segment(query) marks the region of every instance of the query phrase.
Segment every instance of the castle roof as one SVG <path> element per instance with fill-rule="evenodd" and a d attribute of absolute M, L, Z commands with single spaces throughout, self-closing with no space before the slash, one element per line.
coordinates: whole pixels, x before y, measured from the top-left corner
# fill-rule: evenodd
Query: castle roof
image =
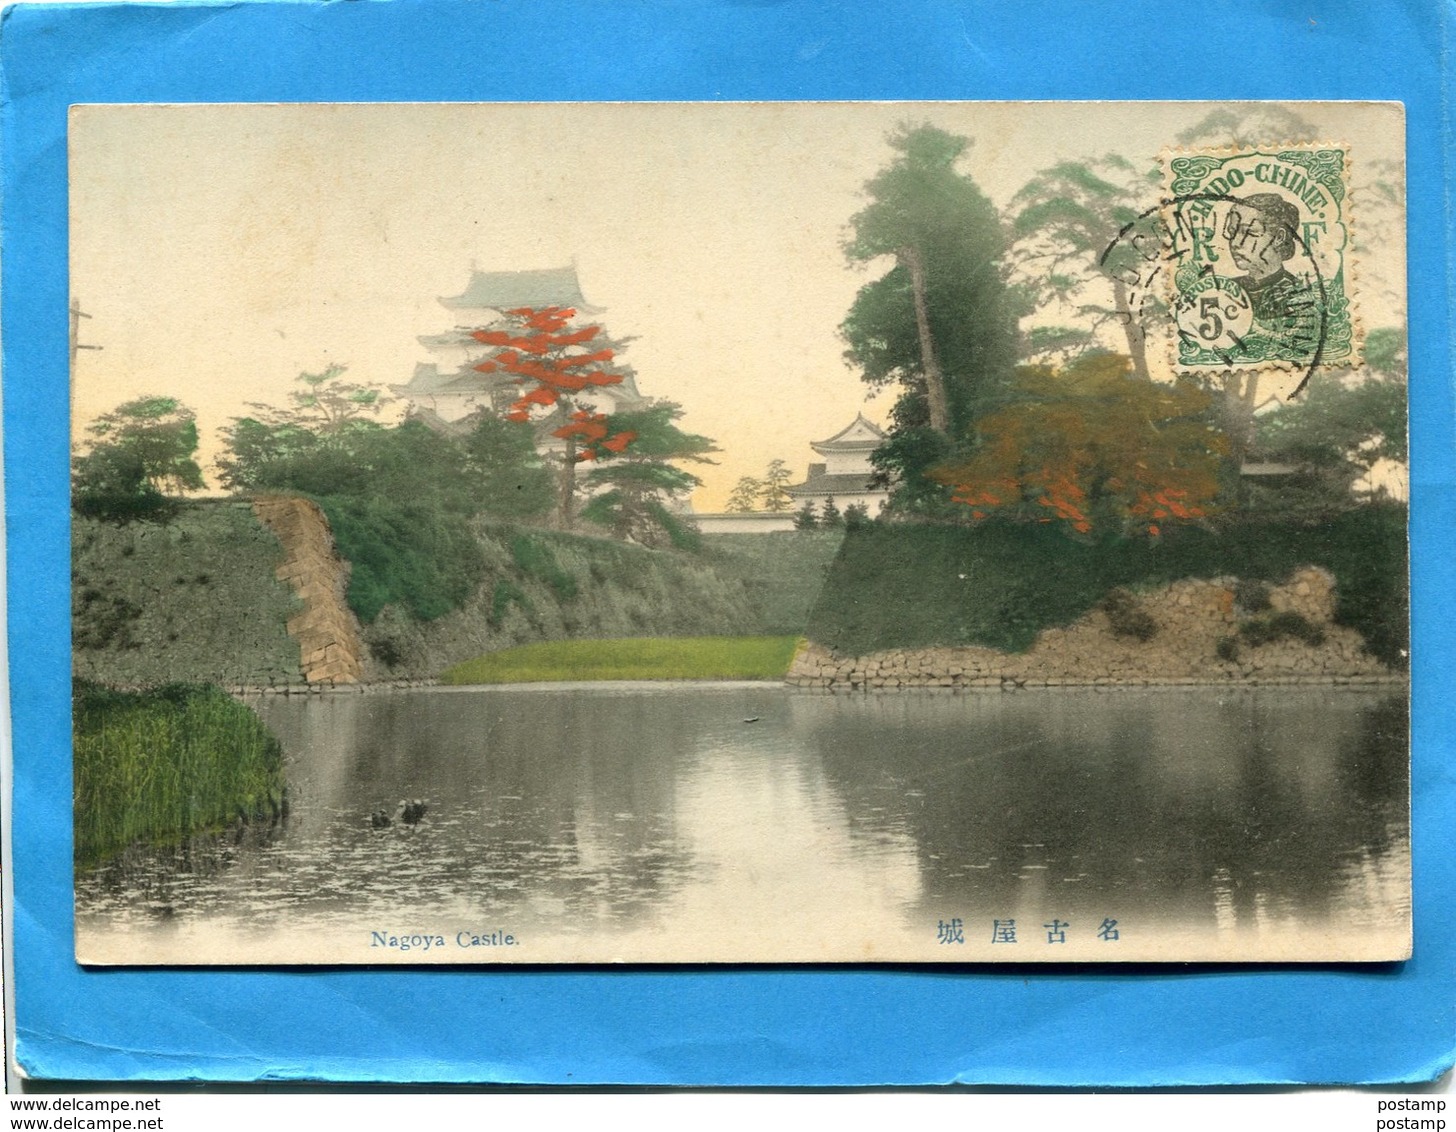
<path fill-rule="evenodd" d="M 857 414 L 855 420 L 837 434 L 825 440 L 811 443 L 811 447 L 817 452 L 825 454 L 832 452 L 871 452 L 880 446 L 887 438 L 887 434 L 861 414 Z"/>
<path fill-rule="evenodd" d="M 871 474 L 828 474 L 820 470 L 823 465 L 813 465 L 805 482 L 787 487 L 786 491 L 792 496 L 832 496 L 839 497 L 866 494 L 883 494 L 885 489 L 871 486 Z"/>
<path fill-rule="evenodd" d="M 600 309 L 590 305 L 582 295 L 575 265 L 552 269 L 490 272 L 474 271 L 464 292 L 457 296 L 439 298 L 440 303 L 448 309 L 457 310 L 488 309 L 502 311 L 528 307 L 539 308 L 550 306 L 571 307 L 582 313 L 598 313 Z"/>

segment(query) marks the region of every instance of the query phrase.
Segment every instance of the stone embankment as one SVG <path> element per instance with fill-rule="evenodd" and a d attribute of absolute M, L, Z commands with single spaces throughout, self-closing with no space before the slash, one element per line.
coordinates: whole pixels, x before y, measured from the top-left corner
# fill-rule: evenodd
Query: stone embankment
<path fill-rule="evenodd" d="M 278 539 L 286 556 L 275 572 L 279 580 L 288 583 L 304 608 L 286 622 L 288 634 L 298 642 L 304 679 L 311 684 L 354 684 L 364 678 L 364 651 L 357 622 L 346 601 L 349 567 L 337 554 L 328 521 L 316 504 L 297 497 L 270 496 L 257 499 L 252 506 L 257 517 Z"/>
<path fill-rule="evenodd" d="M 1132 594 L 1122 591 L 1069 626 L 1045 629 L 1026 653 L 1012 654 L 981 647 L 900 648 L 856 657 L 840 657 L 813 643 L 800 651 L 786 679 L 793 686 L 847 691 L 926 687 L 961 688 L 1108 685 L 1371 683 L 1405 679 L 1368 654 L 1359 632 L 1333 623 L 1336 596 L 1333 577 L 1322 569 L 1305 566 L 1277 587 L 1241 582 L 1237 578 L 1187 579 L 1156 590 Z"/>
<path fill-rule="evenodd" d="M 224 690 L 232 695 L 244 698 L 252 696 L 264 696 L 307 697 L 338 694 L 351 695 L 385 693 L 396 691 L 440 687 L 440 681 L 428 679 L 375 679 L 361 682 L 338 682 L 328 681 L 305 684 L 279 684 L 265 685 L 243 684 L 227 685 Z"/>

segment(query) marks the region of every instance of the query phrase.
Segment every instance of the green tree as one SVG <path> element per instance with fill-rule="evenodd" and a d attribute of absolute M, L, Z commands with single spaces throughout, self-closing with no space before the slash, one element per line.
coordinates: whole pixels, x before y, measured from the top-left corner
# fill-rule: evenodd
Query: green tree
<path fill-rule="evenodd" d="M 1153 155 L 1127 157 L 1113 153 L 1099 158 L 1062 162 L 1036 174 L 1012 201 L 1010 220 L 1015 237 L 1010 256 L 1012 279 L 1032 296 L 1035 318 L 1023 341 L 1023 355 L 1031 361 L 1064 363 L 1085 354 L 1113 347 L 1131 357 L 1134 375 L 1149 379 L 1146 332 L 1169 323 L 1169 313 L 1150 274 L 1160 269 L 1161 233 L 1159 216 L 1151 211 L 1160 199 L 1160 175 Z M 1308 121 L 1278 106 L 1212 110 L 1177 136 L 1181 145 L 1249 145 L 1314 141 L 1316 132 Z M 1231 463 L 1241 464 L 1259 402 L 1259 371 L 1245 370 L 1204 379 L 1221 391 L 1224 427 L 1229 436 Z M 1387 197 L 1400 179 L 1384 171 L 1373 196 Z"/>
<path fill-rule="evenodd" d="M 753 513 L 765 489 L 764 481 L 750 476 L 742 476 L 736 483 L 727 501 L 726 510 L 731 513 Z"/>
<path fill-rule="evenodd" d="M 835 503 L 832 497 L 826 497 L 819 516 L 819 526 L 828 529 L 835 529 L 844 526 L 844 517 Z"/>
<path fill-rule="evenodd" d="M 165 518 L 172 510 L 171 503 L 149 482 L 141 456 L 133 450 L 113 445 L 102 445 L 74 459 L 72 477 L 72 506 L 80 515 L 119 522 Z"/>
<path fill-rule="evenodd" d="M 330 495 L 359 474 L 355 452 L 364 438 L 384 428 L 376 418 L 387 401 L 377 388 L 343 380 L 346 367 L 333 364 L 320 373 L 300 373 L 284 407 L 250 402 L 253 415 L 233 419 L 222 431 L 227 449 L 218 461 L 222 482 L 234 491 L 297 489 Z"/>
<path fill-rule="evenodd" d="M 72 460 L 72 505 L 79 514 L 119 521 L 165 518 L 174 509 L 165 496 L 203 488 L 204 483 L 195 455 L 199 443 L 193 411 L 172 397 L 149 395 L 125 403 L 95 419 L 87 428 L 89 438 Z"/>
<path fill-rule="evenodd" d="M 1038 324 L 1025 337 L 1024 352 L 1032 361 L 1068 360 L 1113 344 L 1126 349 L 1136 378 L 1150 380 L 1145 333 L 1152 322 L 1166 320 L 1166 309 L 1144 278 L 1161 253 L 1158 217 L 1147 212 L 1158 200 L 1157 171 L 1113 154 L 1095 160 L 1062 162 L 1036 174 L 1011 202 L 1013 242 L 1009 257 L 1015 278 L 1033 297 Z M 1055 324 L 1052 320 L 1068 318 L 1072 325 Z M 1122 341 L 1107 342 L 1110 333 Z"/>
<path fill-rule="evenodd" d="M 796 530 L 813 530 L 819 526 L 819 522 L 815 507 L 812 501 L 807 501 L 794 516 L 794 525 Z"/>
<path fill-rule="evenodd" d="M 1405 383 L 1408 378 L 1407 336 L 1404 327 L 1384 327 L 1370 330 L 1365 341 L 1365 363 L 1373 373 L 1387 380 Z"/>
<path fill-rule="evenodd" d="M 352 563 L 347 600 L 364 623 L 372 622 L 386 605 L 396 606 L 420 621 L 435 618 L 465 602 L 479 584 L 485 564 L 468 519 L 484 509 L 518 518 L 520 501 L 505 485 L 515 460 L 498 450 L 507 441 L 477 432 L 460 438 L 444 435 L 411 418 L 389 428 L 376 420 L 381 401 L 376 391 L 342 380 L 343 367 L 332 367 L 323 374 L 303 374 L 285 406 L 253 405 L 254 416 L 235 419 L 224 432 L 229 449 L 220 461 L 225 481 L 236 490 L 299 492 L 313 497 L 327 514 L 339 552 Z M 529 430 L 495 421 L 503 429 L 520 429 L 535 460 Z M 545 508 L 551 506 L 550 478 L 544 482 Z"/>
<path fill-rule="evenodd" d="M 554 505 L 554 486 L 552 476 L 536 446 L 532 430 L 514 422 L 505 421 L 490 413 L 483 413 L 463 443 L 480 511 L 503 518 L 528 519 L 546 515 Z"/>
<path fill-rule="evenodd" d="M 764 509 L 771 512 L 783 512 L 791 509 L 792 499 L 787 489 L 793 478 L 784 459 L 774 459 L 769 463 L 761 484 L 761 493 Z"/>
<path fill-rule="evenodd" d="M 641 410 L 618 412 L 611 417 L 618 434 L 629 438 L 619 451 L 585 449 L 599 465 L 582 477 L 591 496 L 581 513 L 583 519 L 609 528 L 615 534 L 649 547 L 696 545 L 696 537 L 686 520 L 674 515 L 669 505 L 702 483 L 697 476 L 675 465 L 680 462 L 713 463 L 708 454 L 719 451 L 709 438 L 681 431 L 676 422 L 683 416 L 681 406 L 669 401 L 658 401 Z"/>
<path fill-rule="evenodd" d="M 267 424 L 255 417 L 234 418 L 222 431 L 226 451 L 217 460 L 221 482 L 234 492 L 273 489 L 283 486 L 278 480 L 287 476 L 281 470 L 305 458 L 316 448 L 316 439 L 312 433 L 299 427 Z"/>
<path fill-rule="evenodd" d="M 338 485 L 331 494 L 364 496 L 435 507 L 457 515 L 470 516 L 482 511 L 487 500 L 478 471 L 471 464 L 463 440 L 437 432 L 420 420 L 408 419 L 395 426 L 361 430 L 345 449 L 354 469 L 352 481 Z"/>
<path fill-rule="evenodd" d="M 841 328 L 849 360 L 874 389 L 898 384 L 902 398 L 892 414 L 891 440 L 874 455 L 881 474 L 897 483 L 897 496 L 918 506 L 941 493 L 925 479 L 924 472 L 963 441 L 972 422 L 1003 399 L 1016 358 L 1017 308 L 1000 267 L 1006 238 L 994 208 L 972 179 L 957 167 L 971 142 L 928 125 L 904 125 L 887 138 L 895 159 L 864 186 L 870 202 L 852 218 L 845 254 L 853 264 L 893 259 L 890 271 L 861 288 Z"/>
<path fill-rule="evenodd" d="M 294 425 L 323 438 L 339 437 L 373 420 L 389 400 L 376 386 L 342 380 L 348 368 L 341 364 L 331 364 L 319 373 L 301 372 L 296 379 L 300 387 L 289 394 L 290 408 L 280 411 L 262 406 L 275 420 Z"/>
<path fill-rule="evenodd" d="M 1253 511 L 1307 521 L 1318 521 L 1361 504 L 1383 500 L 1391 494 L 1379 473 L 1380 465 L 1405 465 L 1408 458 L 1406 421 L 1407 395 L 1405 383 L 1378 375 L 1350 385 L 1328 378 L 1311 382 L 1297 399 L 1259 417 L 1254 456 L 1261 460 L 1288 466 L 1291 470 L 1273 487 L 1248 486 L 1246 506 Z"/>
<path fill-rule="evenodd" d="M 139 463 L 143 477 L 157 492 L 178 494 L 202 488 L 205 484 L 195 457 L 199 441 L 194 412 L 174 397 L 147 395 L 125 403 L 99 417 L 88 426 L 90 452 L 109 447 L 126 452 Z"/>

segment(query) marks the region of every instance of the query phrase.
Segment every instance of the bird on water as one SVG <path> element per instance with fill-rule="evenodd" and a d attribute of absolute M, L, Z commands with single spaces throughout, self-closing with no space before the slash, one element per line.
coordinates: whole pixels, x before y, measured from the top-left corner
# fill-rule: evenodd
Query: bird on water
<path fill-rule="evenodd" d="M 397 816 L 398 820 L 408 825 L 415 825 L 422 819 L 429 807 L 420 799 L 407 800 L 401 799 L 398 805 Z"/>
<path fill-rule="evenodd" d="M 400 799 L 393 815 L 383 808 L 375 808 L 370 815 L 371 829 L 378 830 L 389 828 L 397 822 L 411 826 L 417 825 L 423 818 L 429 807 L 423 800 L 417 798 L 412 800 Z"/>

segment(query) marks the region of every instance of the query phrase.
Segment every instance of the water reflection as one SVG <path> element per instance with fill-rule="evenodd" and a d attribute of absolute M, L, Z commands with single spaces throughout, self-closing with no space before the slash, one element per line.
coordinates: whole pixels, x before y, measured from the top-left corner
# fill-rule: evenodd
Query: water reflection
<path fill-rule="evenodd" d="M 77 881 L 79 950 L 107 961 L 227 961 L 244 940 L 249 961 L 277 961 L 286 938 L 310 940 L 304 959 L 363 962 L 370 929 L 506 928 L 534 942 L 527 959 L 853 960 L 868 957 L 961 958 L 936 951 L 935 925 L 951 914 L 986 932 L 993 916 L 1037 924 L 1053 916 L 1083 924 L 1106 917 L 1196 942 L 1279 932 L 1328 937 L 1332 924 L 1399 937 L 1409 915 L 1405 697 L 1342 690 L 1047 692 L 829 697 L 768 686 L 615 690 L 487 690 L 261 699 L 255 705 L 289 751 L 292 815 L 284 826 L 195 843 L 169 853 L 135 853 Z M 423 798 L 430 808 L 420 824 L 372 828 L 369 815 L 402 799 Z"/>
<path fill-rule="evenodd" d="M 1400 924 L 1408 914 L 1407 725 L 1405 697 L 1334 690 L 1054 691 L 976 696 L 808 697 L 793 701 L 801 732 L 816 748 L 863 836 L 903 833 L 919 848 L 926 912 L 966 907 L 1005 916 L 1059 912 L 1225 928 L 1285 921 Z M 887 732 L 898 737 L 892 754 L 882 739 Z"/>

